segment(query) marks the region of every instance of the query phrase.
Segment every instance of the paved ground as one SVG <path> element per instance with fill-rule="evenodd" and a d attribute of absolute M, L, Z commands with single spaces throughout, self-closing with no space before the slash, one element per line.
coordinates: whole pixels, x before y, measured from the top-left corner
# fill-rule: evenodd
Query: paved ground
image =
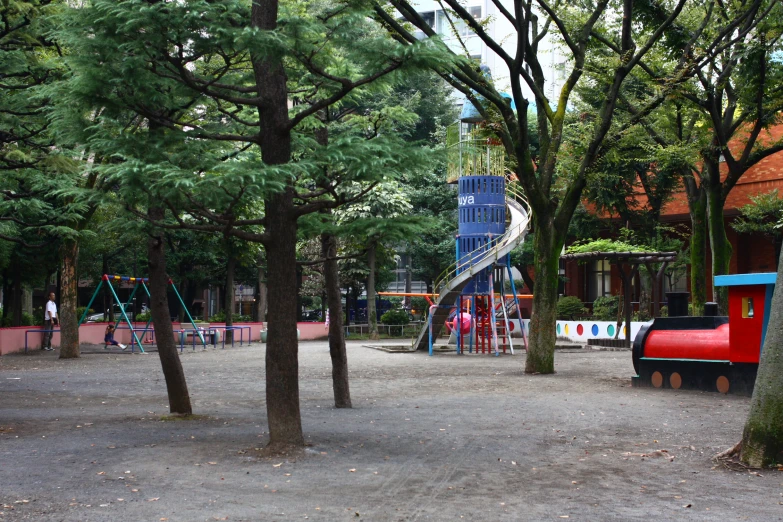
<path fill-rule="evenodd" d="M 303 425 L 310 445 L 306 456 L 295 461 L 259 459 L 255 449 L 265 444 L 264 346 L 259 344 L 223 350 L 187 351 L 182 356 L 196 412 L 205 417 L 190 421 L 162 421 L 168 406 L 157 355 L 90 354 L 77 361 L 59 361 L 56 352 L 0 357 L 0 520 L 144 520 L 155 521 L 268 520 L 605 520 L 777 520 L 783 518 L 783 473 L 774 470 L 757 474 L 732 472 L 711 463 L 710 456 L 738 441 L 750 400 L 704 393 L 630 389 L 631 362 L 629 352 L 558 353 L 556 376 L 524 376 L 524 355 L 499 357 L 384 353 L 349 343 L 353 410 L 335 410 L 331 405 L 330 363 L 325 342 L 301 343 L 301 386 Z"/>

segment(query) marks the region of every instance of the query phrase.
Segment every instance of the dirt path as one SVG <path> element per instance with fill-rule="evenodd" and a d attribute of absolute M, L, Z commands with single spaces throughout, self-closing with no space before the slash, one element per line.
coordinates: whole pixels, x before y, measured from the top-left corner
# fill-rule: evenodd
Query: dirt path
<path fill-rule="evenodd" d="M 303 424 L 309 445 L 307 456 L 294 461 L 258 459 L 256 450 L 267 442 L 264 397 L 264 346 L 259 344 L 223 350 L 186 351 L 182 358 L 197 413 L 206 416 L 194 421 L 161 421 L 168 409 L 158 355 L 96 354 L 74 361 L 59 361 L 56 352 L 0 357 L 0 520 L 147 520 L 151 521 L 272 520 L 648 520 L 783 520 L 783 473 L 772 471 L 756 474 L 730 472 L 711 463 L 710 456 L 738 441 L 750 399 L 702 393 L 630 389 L 631 361 L 628 352 L 558 353 L 556 376 L 524 376 L 524 355 L 500 357 L 385 353 L 348 343 L 354 410 L 336 410 L 332 407 L 330 365 L 326 343 L 310 342 L 300 344 Z"/>

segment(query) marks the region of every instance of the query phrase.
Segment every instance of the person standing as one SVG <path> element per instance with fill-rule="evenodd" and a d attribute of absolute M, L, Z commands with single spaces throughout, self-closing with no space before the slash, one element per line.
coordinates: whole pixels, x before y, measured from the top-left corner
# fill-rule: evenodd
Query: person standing
<path fill-rule="evenodd" d="M 55 292 L 50 292 L 48 300 L 45 307 L 44 318 L 44 334 L 41 350 L 52 351 L 51 342 L 54 326 L 58 325 L 59 321 L 57 313 L 57 306 L 55 302 Z"/>

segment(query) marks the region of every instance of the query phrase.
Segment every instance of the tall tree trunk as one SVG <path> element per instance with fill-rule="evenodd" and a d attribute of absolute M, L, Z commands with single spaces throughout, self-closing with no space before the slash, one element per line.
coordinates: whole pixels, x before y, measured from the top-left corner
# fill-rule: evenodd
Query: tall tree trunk
<path fill-rule="evenodd" d="M 148 238 L 148 257 L 150 302 L 151 314 L 154 325 L 159 356 L 166 383 L 171 413 L 188 415 L 192 413 L 192 408 L 184 372 L 177 350 L 170 314 L 167 294 L 169 278 L 166 272 L 165 245 L 163 235 L 157 230 Z M 165 218 L 165 209 L 157 207 L 150 207 L 147 212 L 151 221 L 159 221 Z"/>
<path fill-rule="evenodd" d="M 643 270 L 640 266 L 639 275 L 639 320 L 644 321 L 652 317 L 652 304 L 653 282 L 653 275 L 647 270 Z"/>
<path fill-rule="evenodd" d="M 297 238 L 297 218 L 293 199 L 294 189 L 291 183 L 283 191 L 272 195 L 265 201 L 267 242 L 268 300 L 273 304 L 268 311 L 268 338 L 266 346 L 266 393 L 270 440 L 268 448 L 273 452 L 289 446 L 304 446 L 304 438 L 302 430 L 299 394 L 297 322 L 297 302 L 295 292 L 297 284 L 296 244 Z M 291 136 L 289 128 L 287 76 L 279 57 L 268 54 L 250 54 L 258 96 L 264 102 L 258 107 L 259 125 L 259 143 L 264 163 L 268 165 L 287 164 L 291 159 Z M 262 31 L 274 31 L 277 27 L 279 0 L 253 0 L 251 7 L 251 26 Z"/>
<path fill-rule="evenodd" d="M 267 295 L 267 288 L 263 250 L 259 250 L 258 259 L 257 275 L 258 283 L 257 321 L 262 323 L 266 321 Z"/>
<path fill-rule="evenodd" d="M 22 289 L 22 311 L 32 316 L 34 312 L 33 307 L 33 292 L 31 288 L 23 284 Z"/>
<path fill-rule="evenodd" d="M 774 466 L 783 461 L 783 388 L 780 377 L 783 373 L 783 257 L 778 266 L 778 272 L 766 336 L 763 347 L 749 414 L 744 429 L 740 457 L 743 462 L 754 467 Z"/>
<path fill-rule="evenodd" d="M 707 234 L 706 211 L 706 192 L 699 188 L 694 198 L 689 195 L 689 202 L 691 221 L 690 256 L 691 272 L 691 299 L 694 316 L 699 316 L 703 314 L 704 304 L 706 300 L 706 248 Z"/>
<path fill-rule="evenodd" d="M 270 432 L 270 449 L 283 448 L 290 445 L 303 446 L 304 440 L 301 423 L 298 370 L 298 344 L 296 334 L 297 301 L 291 290 L 297 285 L 296 253 L 297 225 L 293 214 L 293 189 L 289 187 L 284 193 L 272 197 L 266 201 L 267 228 L 270 238 L 266 246 L 268 265 L 268 300 L 275 304 L 268 309 L 268 334 L 266 348 L 266 384 L 267 410 Z"/>
<path fill-rule="evenodd" d="M 710 183 L 707 187 L 707 212 L 709 233 L 712 256 L 712 275 L 713 301 L 717 302 L 720 315 L 728 315 L 728 287 L 724 286 L 716 287 L 714 283 L 714 277 L 718 275 L 725 275 L 729 273 L 732 251 L 732 247 L 726 235 L 723 207 L 724 202 L 721 196 L 721 185 Z"/>
<path fill-rule="evenodd" d="M 346 299 L 345 316 L 346 314 L 345 325 L 347 326 L 351 324 L 351 311 L 353 308 L 355 302 L 352 298 L 352 289 L 347 287 L 346 294 Z"/>
<path fill-rule="evenodd" d="M 14 272 L 12 292 L 12 296 L 13 306 L 12 305 L 13 315 L 12 326 L 22 326 L 22 288 L 21 277 L 22 269 L 17 261 L 14 265 Z"/>
<path fill-rule="evenodd" d="M 328 326 L 330 355 L 332 362 L 332 371 L 335 408 L 352 408 L 350 395 L 347 356 L 345 342 L 340 288 L 337 261 L 337 243 L 334 234 L 323 233 L 321 237 L 321 256 L 325 259 L 324 266 L 324 275 L 330 322 Z"/>
<path fill-rule="evenodd" d="M 6 318 L 9 326 L 11 324 L 12 306 L 12 287 L 10 275 L 10 269 L 5 269 L 3 273 L 2 300 L 3 323 L 0 323 L 1 326 L 6 323 Z"/>
<path fill-rule="evenodd" d="M 234 281 L 235 277 L 236 257 L 231 245 L 227 242 L 226 251 L 227 256 L 226 279 L 225 305 L 225 322 L 227 327 L 233 326 L 233 318 L 235 299 Z M 233 331 L 226 329 L 225 332 L 226 341 L 230 342 L 233 338 Z"/>
<path fill-rule="evenodd" d="M 376 306 L 375 275 L 376 265 L 377 245 L 372 241 L 368 246 L 367 256 L 369 272 L 367 280 L 367 286 L 366 290 L 367 298 L 367 315 L 369 327 L 369 340 L 377 340 L 380 338 L 378 330 Z"/>
<path fill-rule="evenodd" d="M 61 289 L 59 313 L 60 337 L 60 358 L 76 358 L 80 357 L 79 341 L 78 320 L 76 313 L 78 294 L 77 268 L 79 248 L 78 241 L 71 239 L 64 239 L 60 248 L 61 266 Z"/>
<path fill-rule="evenodd" d="M 557 320 L 557 294 L 559 278 L 559 256 L 563 245 L 563 241 L 554 230 L 552 222 L 537 214 L 537 224 L 543 225 L 549 221 L 549 226 L 539 226 L 534 236 L 535 274 L 536 290 L 533 295 L 533 304 L 530 325 L 529 344 L 525 369 L 525 373 L 554 373 L 554 353 L 556 341 L 556 332 L 554 327 Z"/>

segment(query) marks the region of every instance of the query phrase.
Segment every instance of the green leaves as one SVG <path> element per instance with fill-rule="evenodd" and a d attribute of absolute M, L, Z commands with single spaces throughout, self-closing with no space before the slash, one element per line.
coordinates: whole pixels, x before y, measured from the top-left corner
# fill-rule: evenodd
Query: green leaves
<path fill-rule="evenodd" d="M 782 199 L 776 189 L 768 193 L 759 194 L 755 196 L 750 196 L 752 203 L 746 205 L 740 208 L 741 216 L 730 225 L 738 232 L 749 234 L 763 234 L 775 238 L 783 237 L 783 228 L 780 227 L 781 220 L 783 220 L 783 197 Z"/>

